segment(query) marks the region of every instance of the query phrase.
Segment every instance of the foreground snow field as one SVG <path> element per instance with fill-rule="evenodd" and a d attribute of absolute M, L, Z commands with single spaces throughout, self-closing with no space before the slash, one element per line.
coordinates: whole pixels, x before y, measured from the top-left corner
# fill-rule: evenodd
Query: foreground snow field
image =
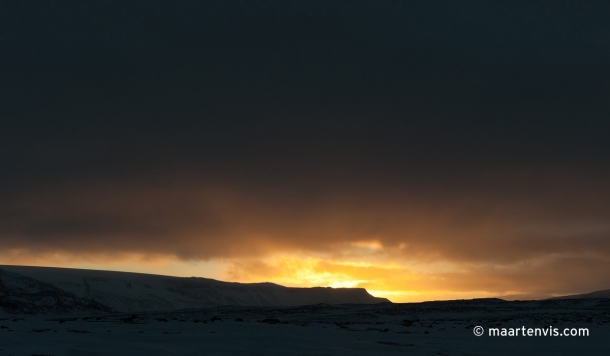
<path fill-rule="evenodd" d="M 318 305 L 298 307 L 220 307 L 156 313 L 75 315 L 63 316 L 0 315 L 0 355 L 387 355 L 610 355 L 610 301 L 602 299 L 531 302 L 507 302 L 499 300 L 481 300 L 400 304 L 385 303 L 376 305 Z M 581 337 L 491 337 L 487 335 L 487 327 L 522 328 L 537 328 L 588 328 L 590 335 Z M 473 333 L 474 326 L 484 326 L 486 335 L 477 338 Z"/>

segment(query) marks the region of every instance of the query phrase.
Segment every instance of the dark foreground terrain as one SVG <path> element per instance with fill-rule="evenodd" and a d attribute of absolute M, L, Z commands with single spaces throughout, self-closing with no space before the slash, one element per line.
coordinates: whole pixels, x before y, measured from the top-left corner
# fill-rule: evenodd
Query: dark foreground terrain
<path fill-rule="evenodd" d="M 44 315 L 0 315 L 0 355 L 313 355 L 375 355 L 386 354 L 433 355 L 610 355 L 610 299 L 587 299 L 510 302 L 494 299 L 479 300 L 398 304 L 384 303 L 376 305 L 318 305 L 298 307 L 219 307 L 168 312 L 56 316 Z M 564 328 L 588 328 L 589 336 L 489 336 L 488 328 L 547 328 L 551 326 L 563 332 Z M 473 332 L 475 326 L 484 326 L 484 336 L 476 337 Z"/>

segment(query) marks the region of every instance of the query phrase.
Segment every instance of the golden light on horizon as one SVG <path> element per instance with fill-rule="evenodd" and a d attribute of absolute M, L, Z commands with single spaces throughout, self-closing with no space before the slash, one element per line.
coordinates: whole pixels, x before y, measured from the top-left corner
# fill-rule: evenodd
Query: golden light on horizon
<path fill-rule="evenodd" d="M 463 299 L 537 294 L 543 297 L 550 294 L 535 290 L 519 289 L 533 277 L 519 275 L 515 268 L 505 266 L 460 264 L 435 260 L 419 261 L 414 259 L 407 265 L 396 259 L 391 259 L 391 250 L 374 241 L 347 243 L 344 250 L 331 255 L 319 254 L 313 257 L 309 254 L 289 253 L 270 254 L 266 257 L 254 258 L 243 257 L 202 260 L 184 260 L 172 255 L 131 253 L 115 254 L 71 254 L 59 251 L 51 253 L 31 253 L 25 250 L 4 250 L 0 256 L 5 264 L 95 269 L 190 277 L 201 277 L 233 282 L 249 283 L 270 282 L 290 287 L 364 288 L 373 296 L 386 298 L 393 302 L 418 302 L 432 300 Z M 535 261 L 535 266 L 544 266 L 544 261 Z M 355 245 L 361 254 L 353 255 Z"/>
<path fill-rule="evenodd" d="M 393 302 L 417 302 L 437 300 L 524 296 L 541 298 L 553 295 L 542 290 L 520 288 L 537 279 L 536 275 L 519 274 L 516 269 L 500 265 L 496 266 L 485 265 L 476 267 L 451 263 L 447 261 L 413 261 L 408 266 L 383 256 L 383 258 L 361 256 L 352 259 L 328 256 L 313 257 L 299 254 L 278 254 L 260 258 L 233 258 L 186 261 L 175 256 L 142 254 L 137 253 L 76 255 L 58 251 L 53 253 L 33 254 L 25 250 L 11 249 L 0 254 L 4 264 L 93 269 L 144 273 L 188 277 L 201 277 L 233 282 L 249 283 L 270 282 L 290 287 L 364 288 L 373 296 L 386 298 Z M 360 247 L 364 246 L 382 250 L 378 245 L 357 243 Z M 541 259 L 532 263 L 540 268 L 547 268 Z"/>

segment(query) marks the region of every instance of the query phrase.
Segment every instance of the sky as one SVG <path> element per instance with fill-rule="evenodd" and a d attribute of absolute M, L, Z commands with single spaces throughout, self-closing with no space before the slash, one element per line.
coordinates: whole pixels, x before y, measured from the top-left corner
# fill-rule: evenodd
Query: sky
<path fill-rule="evenodd" d="M 399 302 L 487 297 L 537 298 L 610 289 L 610 6 L 602 2 L 562 1 L 468 1 L 131 1 L 6 1 L 0 3 L 0 263 L 119 270 L 246 282 L 269 281 L 289 286 L 364 287 L 373 295 Z"/>

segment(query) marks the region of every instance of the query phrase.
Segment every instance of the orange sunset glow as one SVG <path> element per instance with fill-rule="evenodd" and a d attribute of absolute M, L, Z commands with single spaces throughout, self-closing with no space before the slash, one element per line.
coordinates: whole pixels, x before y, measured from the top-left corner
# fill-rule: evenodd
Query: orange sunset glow
<path fill-rule="evenodd" d="M 245 2 L 237 6 L 211 1 L 143 3 L 94 1 L 57 5 L 7 5 L 0 43 L 0 164 L 0 265 L 66 267 L 209 278 L 230 282 L 271 282 L 287 286 L 364 288 L 373 295 L 398 302 L 495 297 L 510 299 L 544 298 L 610 289 L 610 74 L 608 67 L 607 21 L 569 20 L 547 13 L 522 17 L 516 6 L 463 9 L 398 1 L 380 5 L 375 2 Z"/>
<path fill-rule="evenodd" d="M 432 355 L 610 355 L 610 2 L 589 1 L 221 0 L 0 0 L 0 355 L 331 355 L 335 356 Z"/>
<path fill-rule="evenodd" d="M 30 216 L 41 227 L 53 227 L 53 221 L 66 221 L 61 234 L 51 234 L 43 240 L 27 236 L 37 225 L 13 225 L 12 234 L 5 237 L 5 247 L 0 256 L 5 264 L 50 266 L 128 271 L 179 276 L 198 276 L 236 282 L 272 282 L 287 286 L 349 288 L 366 288 L 372 295 L 400 302 L 490 297 L 517 298 L 541 298 L 579 290 L 596 289 L 600 274 L 582 276 L 584 270 L 603 267 L 608 261 L 603 257 L 597 236 L 608 231 L 608 225 L 587 218 L 603 212 L 569 204 L 573 216 L 565 218 L 565 207 L 498 196 L 492 199 L 473 187 L 469 192 L 449 193 L 444 199 L 426 199 L 428 192 L 394 189 L 392 195 L 381 192 L 355 193 L 354 187 L 343 187 L 335 193 L 301 201 L 291 200 L 292 195 L 280 190 L 238 190 L 219 187 L 201 189 L 195 181 L 169 177 L 161 187 L 157 181 L 145 185 L 117 184 L 74 185 L 33 192 L 14 204 L 29 208 Z M 489 183 L 504 185 L 504 177 L 489 175 Z M 564 184 L 577 184 L 583 177 L 563 178 Z M 519 189 L 526 190 L 538 182 L 523 180 Z M 596 194 L 596 186 L 590 184 L 587 191 L 580 189 L 579 194 Z M 87 240 L 80 239 L 88 231 L 95 236 Z M 78 220 L 89 221 L 87 226 L 74 225 Z M 542 197 L 553 192 L 554 188 L 547 192 L 537 192 Z"/>

